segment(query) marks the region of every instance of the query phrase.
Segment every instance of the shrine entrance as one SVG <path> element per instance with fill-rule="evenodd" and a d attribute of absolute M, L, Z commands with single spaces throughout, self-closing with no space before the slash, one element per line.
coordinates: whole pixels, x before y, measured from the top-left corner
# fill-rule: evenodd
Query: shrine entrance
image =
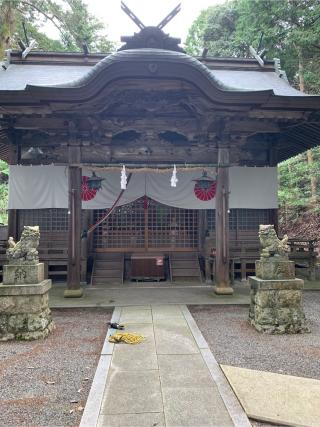
<path fill-rule="evenodd" d="M 164 252 L 179 251 L 196 251 L 199 246 L 199 211 L 194 209 L 182 209 L 169 206 L 159 203 L 145 196 L 125 205 L 116 208 L 110 216 L 96 228 L 94 236 L 94 246 L 96 252 L 149 252 L 160 251 Z M 95 222 L 105 214 L 105 210 L 95 210 L 94 213 Z"/>

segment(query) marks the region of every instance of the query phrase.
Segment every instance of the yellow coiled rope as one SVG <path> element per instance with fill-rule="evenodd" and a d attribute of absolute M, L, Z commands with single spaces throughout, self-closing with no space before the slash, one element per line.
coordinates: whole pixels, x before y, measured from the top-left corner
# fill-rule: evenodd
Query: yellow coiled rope
<path fill-rule="evenodd" d="M 138 344 L 144 341 L 145 337 L 141 335 L 135 333 L 123 332 L 116 332 L 115 334 L 109 337 L 109 342 L 115 343 L 119 343 L 123 342 L 129 344 Z"/>

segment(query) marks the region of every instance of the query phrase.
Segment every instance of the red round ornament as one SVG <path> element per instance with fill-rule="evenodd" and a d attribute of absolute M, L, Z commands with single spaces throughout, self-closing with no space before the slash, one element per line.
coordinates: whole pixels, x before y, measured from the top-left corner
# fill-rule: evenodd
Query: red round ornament
<path fill-rule="evenodd" d="M 82 176 L 81 196 L 82 201 L 89 201 L 93 199 L 95 197 L 98 190 L 94 189 L 90 189 L 88 185 L 88 181 L 89 177 L 87 176 Z"/>
<path fill-rule="evenodd" d="M 201 182 L 196 182 L 195 186 L 194 187 L 194 193 L 197 198 L 202 201 L 208 201 L 214 198 L 215 197 L 217 184 L 216 181 L 212 181 L 208 186 L 209 187 L 205 188 L 201 185 Z"/>

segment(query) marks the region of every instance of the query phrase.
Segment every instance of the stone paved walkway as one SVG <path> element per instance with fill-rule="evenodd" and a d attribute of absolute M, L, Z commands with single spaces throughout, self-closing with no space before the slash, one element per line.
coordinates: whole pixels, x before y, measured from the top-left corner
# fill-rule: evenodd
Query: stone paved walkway
<path fill-rule="evenodd" d="M 215 426 L 219 427 L 240 426 L 251 426 L 248 420 L 185 305 L 147 305 L 116 308 L 112 320 L 126 324 L 126 331 L 143 334 L 147 339 L 139 345 L 113 344 L 106 341 L 81 423 L 81 427 L 95 426 L 104 427 L 127 426 L 170 427 L 200 427 Z"/>

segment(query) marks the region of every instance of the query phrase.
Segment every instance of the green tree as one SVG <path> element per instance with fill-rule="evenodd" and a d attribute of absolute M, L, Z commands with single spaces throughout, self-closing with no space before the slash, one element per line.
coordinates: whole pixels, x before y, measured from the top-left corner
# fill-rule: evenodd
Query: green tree
<path fill-rule="evenodd" d="M 203 11 L 194 22 L 189 31 L 186 43 L 187 52 L 191 54 L 200 54 L 205 46 L 212 56 L 229 56 L 246 57 L 250 56 L 249 49 L 250 45 L 257 47 L 263 34 L 263 45 L 267 49 L 269 58 L 280 57 L 282 66 L 287 72 L 290 82 L 308 93 L 320 93 L 320 75 L 319 71 L 320 61 L 320 0 L 230 0 L 224 4 L 211 7 Z"/>
<path fill-rule="evenodd" d="M 205 47 L 211 55 L 217 57 L 230 56 L 228 57 L 239 56 L 243 56 L 243 44 L 237 45 L 234 38 L 236 29 L 236 23 L 238 19 L 238 13 L 236 8 L 236 4 L 233 0 L 224 4 L 210 7 L 207 9 L 202 11 L 199 16 L 194 22 L 189 30 L 186 42 L 186 49 L 188 54 L 195 55 L 200 55 Z"/>
<path fill-rule="evenodd" d="M 104 30 L 104 26 L 99 20 L 89 13 L 87 6 L 83 0 L 13 0 L 0 0 L 0 55 L 3 55 L 5 49 L 11 47 L 17 47 L 19 40 L 25 40 L 25 33 L 29 39 L 34 39 L 38 42 L 39 48 L 46 50 L 60 50 L 80 51 L 84 42 L 91 51 L 110 51 L 114 49 L 113 44 L 108 40 Z M 49 21 L 57 30 L 60 36 L 60 40 L 54 40 L 47 36 L 43 27 Z"/>
<path fill-rule="evenodd" d="M 306 93 L 320 93 L 320 0 L 228 0 L 225 4 L 214 6 L 202 11 L 191 27 L 187 39 L 187 51 L 191 54 L 201 54 L 203 48 L 207 48 L 211 56 L 250 57 L 249 45 L 258 48 L 262 34 L 263 47 L 267 49 L 267 57 L 272 58 L 280 58 L 282 67 L 286 70 L 290 83 Z M 320 188 L 320 147 L 316 147 L 279 165 L 279 201 L 283 211 L 290 220 L 298 220 L 302 212 L 306 211 L 315 213 L 319 212 Z"/>

